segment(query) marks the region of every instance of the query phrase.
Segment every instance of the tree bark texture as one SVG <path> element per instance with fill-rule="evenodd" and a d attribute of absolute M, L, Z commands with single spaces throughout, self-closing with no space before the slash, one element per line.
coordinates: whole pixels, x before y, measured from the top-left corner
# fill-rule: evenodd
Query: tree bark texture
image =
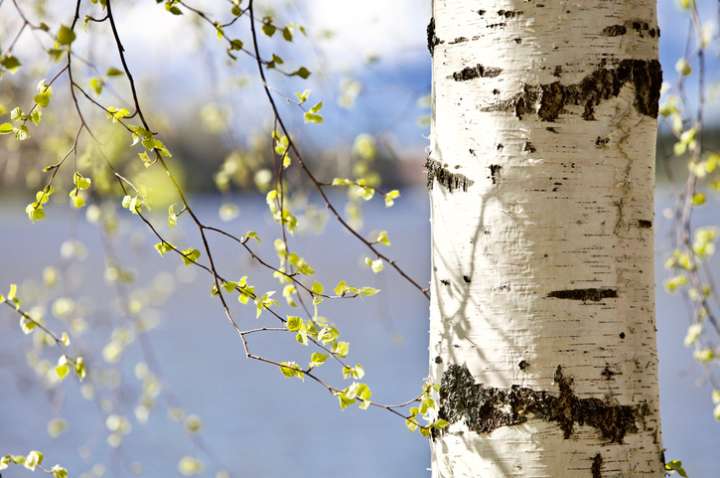
<path fill-rule="evenodd" d="M 433 17 L 428 28 L 428 45 L 433 55 L 433 114 L 430 154 L 426 163 L 431 200 L 432 252 L 430 363 L 432 380 L 441 384 L 439 414 L 451 424 L 432 438 L 432 465 L 434 478 L 501 477 L 659 477 L 664 475 L 659 415 L 654 299 L 653 199 L 656 129 L 661 73 L 658 57 L 658 30 L 654 0 L 600 0 L 584 1 L 536 0 L 434 0 Z"/>

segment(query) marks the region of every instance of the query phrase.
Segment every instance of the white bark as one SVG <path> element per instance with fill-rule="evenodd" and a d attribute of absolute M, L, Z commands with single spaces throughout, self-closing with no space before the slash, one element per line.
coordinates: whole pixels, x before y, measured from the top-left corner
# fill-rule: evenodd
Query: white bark
<path fill-rule="evenodd" d="M 616 477 L 663 476 L 658 405 L 657 366 L 654 312 L 653 201 L 658 79 L 656 0 L 561 1 L 557 0 L 434 0 L 433 116 L 429 170 L 431 184 L 432 258 L 430 357 L 432 380 L 444 383 L 442 407 L 452 424 L 432 441 L 434 477 Z M 476 386 L 456 381 L 466 369 Z M 517 385 L 514 408 L 504 394 Z M 536 410 L 543 403 L 566 418 Z M 592 407 L 603 409 L 592 424 Z M 571 407 L 589 415 L 572 416 Z M 484 409 L 475 401 L 487 397 Z"/>

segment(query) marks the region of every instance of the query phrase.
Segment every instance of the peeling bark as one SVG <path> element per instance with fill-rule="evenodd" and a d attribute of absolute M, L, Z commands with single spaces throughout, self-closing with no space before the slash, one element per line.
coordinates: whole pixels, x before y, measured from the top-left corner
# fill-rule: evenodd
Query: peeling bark
<path fill-rule="evenodd" d="M 639 113 L 653 118 L 657 118 L 662 76 L 660 63 L 656 60 L 645 60 L 627 59 L 622 61 L 614 68 L 599 67 L 578 83 L 565 85 L 559 81 L 538 85 L 524 85 L 522 92 L 511 98 L 483 108 L 482 111 L 514 111 L 516 116 L 521 119 L 524 115 L 535 114 L 544 121 L 553 122 L 564 112 L 566 107 L 572 105 L 585 107 L 581 117 L 587 121 L 595 119 L 595 108 L 603 102 L 618 96 L 625 85 L 630 84 L 634 90 L 634 106 Z"/>
<path fill-rule="evenodd" d="M 450 192 L 459 189 L 466 191 L 474 182 L 462 174 L 449 171 L 446 166 L 439 162 L 428 158 L 426 161 L 425 167 L 427 172 L 427 188 L 431 190 L 435 181 L 436 181 L 443 186 Z"/>
<path fill-rule="evenodd" d="M 572 390 L 573 379 L 564 376 L 561 365 L 556 368 L 554 380 L 560 390 L 557 395 L 546 391 L 538 391 L 515 384 L 508 389 L 489 387 L 476 383 L 466 366 L 451 365 L 443 375 L 440 393 L 440 417 L 452 424 L 463 421 L 471 431 L 482 434 L 487 434 L 501 427 L 521 425 L 531 419 L 548 421 L 556 424 L 562 431 L 565 439 L 570 439 L 576 426 L 588 426 L 597 430 L 603 438 L 615 443 L 622 443 L 625 436 L 629 433 L 637 433 L 648 411 L 647 404 L 643 403 L 636 405 L 620 405 L 595 398 L 578 398 Z"/>

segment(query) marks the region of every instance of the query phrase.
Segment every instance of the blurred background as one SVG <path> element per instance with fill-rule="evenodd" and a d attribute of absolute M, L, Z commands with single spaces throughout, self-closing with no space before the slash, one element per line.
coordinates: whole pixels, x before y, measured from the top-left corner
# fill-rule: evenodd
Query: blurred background
<path fill-rule="evenodd" d="M 152 238 L 136 217 L 121 208 L 111 178 L 91 146 L 82 146 L 73 159 L 77 168 L 93 174 L 93 192 L 86 207 L 74 211 L 67 203 L 72 171 L 61 173 L 45 220 L 32 225 L 23 210 L 48 179 L 42 168 L 67 154 L 78 127 L 65 77 L 53 85 L 53 101 L 29 140 L 22 143 L 4 135 L 0 143 L 0 290 L 18 282 L 24 304 L 51 324 L 69 329 L 94 374 L 92 386 L 68 380 L 61 385 L 50 378 L 51 364 L 31 337 L 23 335 L 11 310 L 0 310 L 0 454 L 43 450 L 49 463 L 62 462 L 76 476 L 229 476 L 275 477 L 286 476 L 405 477 L 428 476 L 429 450 L 424 439 L 407 431 L 401 419 L 376 410 L 338 409 L 335 399 L 314 384 L 285 379 L 276 369 L 245 360 L 239 340 L 225 320 L 206 276 L 155 253 Z M 429 216 L 423 169 L 429 122 L 430 63 L 425 31 L 430 15 L 430 1 L 406 0 L 269 0 L 258 2 L 259 14 L 290 30 L 293 40 L 262 37 L 263 51 L 281 58 L 277 68 L 292 72 L 303 65 L 313 73 L 308 80 L 271 73 L 269 79 L 283 113 L 313 169 L 324 179 L 363 176 L 383 190 L 398 188 L 402 194 L 393 208 L 340 191 L 331 196 L 349 220 L 367 234 L 386 229 L 392 239 L 391 256 L 422 284 L 429 279 Z M 173 154 L 170 166 L 190 193 L 199 215 L 239 235 L 253 229 L 265 239 L 256 251 L 274 260 L 272 241 L 278 230 L 268 214 L 264 194 L 273 184 L 273 120 L 252 59 L 240 53 L 234 61 L 212 27 L 190 12 L 175 16 L 150 0 L 118 4 L 116 16 L 143 108 Z M 288 173 L 291 206 L 301 220 L 301 230 L 291 241 L 328 285 L 343 279 L 383 290 L 367 300 L 322 306 L 352 345 L 351 361 L 362 363 L 378 400 L 394 404 L 415 397 L 427 373 L 427 301 L 389 269 L 375 275 L 362 261 L 367 252 L 330 218 L 309 187 L 291 168 Z M 687 161 L 674 157 L 670 127 L 662 126 L 658 142 L 657 239 L 657 298 L 662 422 L 667 458 L 681 458 L 690 477 L 717 476 L 719 431 L 705 374 L 684 345 L 689 310 L 679 295 L 669 295 L 662 287 L 672 231 L 667 218 L 686 177 Z M 128 107 L 129 90 L 123 76 L 107 75 L 107 68 L 121 66 L 106 25 L 91 23 L 80 29 L 74 48 L 84 58 L 76 66 L 77 81 L 107 106 Z M 96 125 L 110 161 L 147 194 L 152 217 L 164 223 L 168 205 L 178 202 L 160 168 L 145 168 L 127 148 L 128 138 L 85 102 L 82 109 Z M 7 121 L 13 106 L 31 104 L 38 80 L 50 78 L 63 64 L 49 62 L 44 51 L 53 46 L 41 32 L 29 30 L 13 48 L 23 67 L 0 78 L 0 122 Z M 669 92 L 677 81 L 676 62 L 687 53 L 688 17 L 674 0 L 659 0 L 661 59 Z M 717 3 L 698 2 L 710 44 L 707 57 L 708 104 L 705 139 L 710 148 L 720 143 L 716 133 L 720 111 L 715 95 L 718 74 Z M 259 291 L 277 288 L 275 280 L 228 240 L 212 239 L 219 268 L 229 277 L 251 276 Z M 29 18 L 69 24 L 71 2 L 19 1 Z M 22 25 L 12 1 L 0 1 L 0 51 L 4 52 Z M 291 360 L 297 348 L 293 341 L 260 336 L 254 347 L 278 360 Z M 312 106 L 322 99 L 323 124 L 306 124 L 294 98 L 307 88 Z M 697 224 L 718 224 L 717 199 L 711 195 L 696 217 Z M 197 234 L 185 216 L 168 236 L 199 245 Z M 227 15 L 225 2 L 195 1 L 190 4 L 219 19 Z M 249 45 L 247 20 L 243 18 L 226 31 Z M 237 318 L 249 328 L 255 325 L 255 308 L 237 308 Z M 696 106 L 697 82 L 683 85 L 690 109 Z M 7 477 L 25 476 L 26 470 L 10 469 Z"/>

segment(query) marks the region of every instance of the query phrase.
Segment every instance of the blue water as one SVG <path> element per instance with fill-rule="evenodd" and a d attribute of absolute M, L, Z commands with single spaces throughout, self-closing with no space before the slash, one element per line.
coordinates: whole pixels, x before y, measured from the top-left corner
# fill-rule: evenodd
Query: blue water
<path fill-rule="evenodd" d="M 428 477 L 429 453 L 427 444 L 418 435 L 407 432 L 401 420 L 382 411 L 338 410 L 335 399 L 313 383 L 284 379 L 276 369 L 244 359 L 240 342 L 225 320 L 216 301 L 209 296 L 209 277 L 199 271 L 190 282 L 179 282 L 170 302 L 152 307 L 162 318 L 159 327 L 148 335 L 161 364 L 163 383 L 187 411 L 203 418 L 201 436 L 211 456 L 194 447 L 181 426 L 168 419 L 162 399 L 146 425 L 137 424 L 132 414 L 140 384 L 132 375 L 132 365 L 142 358 L 136 342 L 125 354 L 122 383 L 115 395 L 116 412 L 132 418 L 133 430 L 118 451 L 107 447 L 103 419 L 96 405 L 81 398 L 76 380 L 70 379 L 52 393 L 45 393 L 25 364 L 23 353 L 31 340 L 19 331 L 16 318 L 8 311 L 0 311 L 0 452 L 25 452 L 31 448 L 44 450 L 48 464 L 62 462 L 77 476 L 99 462 L 107 467 L 107 476 L 127 477 L 131 463 L 141 463 L 144 477 L 175 477 L 179 458 L 187 454 L 199 457 L 206 465 L 202 476 L 212 476 L 222 466 L 238 477 Z M 364 250 L 331 221 L 322 235 L 300 236 L 294 246 L 314 265 L 321 280 L 333 285 L 340 277 L 385 291 L 374 299 L 325 305 L 323 310 L 352 344 L 350 359 L 363 364 L 376 398 L 385 402 L 401 402 L 415 395 L 426 373 L 427 333 L 427 301 L 389 269 L 374 277 L 361 262 Z M 30 226 L 18 204 L 0 208 L 0 288 L 12 281 L 38 280 L 45 265 L 59 263 L 59 245 L 69 236 L 81 238 L 88 250 L 87 259 L 70 267 L 61 287 L 89 306 L 86 318 L 95 332 L 76 342 L 91 357 L 107 341 L 113 325 L 125 320 L 113 306 L 113 294 L 103 281 L 103 251 L 98 230 L 64 208 L 51 209 L 47 221 Z M 668 458 L 682 458 L 691 477 L 716 477 L 720 425 L 713 420 L 709 388 L 699 384 L 702 373 L 682 344 L 688 317 L 682 300 L 657 287 L 663 436 Z M 424 192 L 407 193 L 392 209 L 370 206 L 365 231 L 382 228 L 390 231 L 393 257 L 413 276 L 427 282 L 429 269 L 429 233 L 428 210 Z M 160 270 L 176 273 L 176 259 L 159 257 L 152 248 L 154 241 L 132 219 L 122 221 L 122 259 L 135 270 L 138 287 L 147 287 Z M 276 287 L 272 280 L 249 262 L 246 255 L 224 239 L 212 240 L 221 271 L 232 279 L 248 273 L 260 291 Z M 265 207 L 260 201 L 238 198 L 241 215 L 227 227 L 240 234 L 252 228 L 268 239 L 258 250 L 272 259 L 270 244 L 278 229 L 264 218 Z M 256 351 L 279 360 L 303 359 L 307 352 L 291 341 L 272 336 L 254 340 Z M 660 285 L 668 227 L 659 212 L 671 203 L 663 192 L 658 199 L 658 272 Z M 253 309 L 233 304 L 235 315 L 245 328 L 272 324 L 268 316 L 256 321 Z M 69 429 L 58 439 L 48 438 L 46 423 L 57 416 L 69 419 Z M 218 203 L 209 197 L 198 202 L 202 217 L 216 217 Z M 339 371 L 327 369 L 325 378 L 340 384 Z M 97 358 L 88 365 L 94 371 L 105 366 Z M 8 470 L 6 477 L 25 476 L 24 471 Z M 78 451 L 92 451 L 92 458 L 84 459 Z M 50 324 L 60 329 L 59 322 L 50 318 Z"/>

